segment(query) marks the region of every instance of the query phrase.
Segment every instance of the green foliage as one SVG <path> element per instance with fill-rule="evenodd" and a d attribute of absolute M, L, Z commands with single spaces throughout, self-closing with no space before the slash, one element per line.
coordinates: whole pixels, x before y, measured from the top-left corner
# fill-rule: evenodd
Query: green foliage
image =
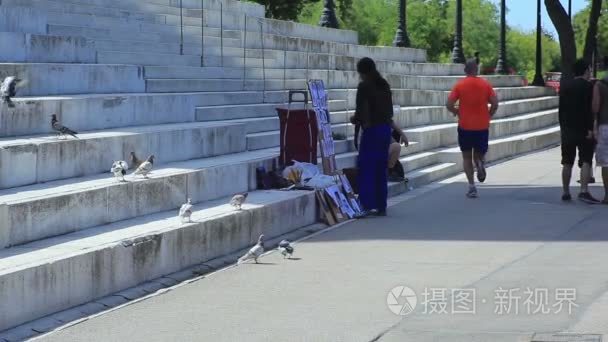
<path fill-rule="evenodd" d="M 450 62 L 454 36 L 455 16 L 455 1 L 445 0 L 408 0 L 407 17 L 408 31 L 412 47 L 426 49 L 428 62 Z M 368 45 L 391 46 L 397 25 L 398 0 L 350 0 L 351 8 L 343 7 L 338 13 L 342 28 L 358 31 L 360 43 Z M 466 57 L 472 57 L 475 51 L 479 51 L 484 68 L 494 68 L 497 59 L 499 36 L 499 11 L 497 5 L 492 0 L 463 0 L 463 46 Z M 536 48 L 534 31 L 526 32 L 510 27 L 507 33 L 508 62 L 510 67 L 531 79 L 534 73 Z M 555 70 L 559 65 L 560 50 L 557 41 L 547 33 L 543 37 L 543 71 Z M 322 13 L 322 0 L 304 6 L 297 20 L 304 23 L 316 25 Z M 600 31 L 608 36 L 608 31 L 600 23 Z M 601 23 L 607 21 L 606 16 Z M 608 42 L 608 37 L 603 42 Z"/>
<path fill-rule="evenodd" d="M 586 8 L 574 15 L 573 22 L 573 26 L 575 33 L 576 42 L 577 46 L 577 50 L 579 57 L 583 54 L 590 12 L 590 4 L 588 4 Z M 600 55 L 604 56 L 608 54 L 608 10 L 607 6 L 603 6 L 601 15 L 598 24 L 598 47 Z"/>

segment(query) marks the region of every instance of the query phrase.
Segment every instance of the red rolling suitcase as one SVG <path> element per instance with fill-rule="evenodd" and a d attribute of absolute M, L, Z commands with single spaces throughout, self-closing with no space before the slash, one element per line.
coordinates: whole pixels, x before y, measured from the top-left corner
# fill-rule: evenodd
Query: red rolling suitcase
<path fill-rule="evenodd" d="M 280 121 L 280 151 L 279 162 L 281 167 L 291 166 L 294 160 L 308 163 L 317 164 L 317 149 L 318 129 L 315 112 L 308 107 L 308 93 L 305 91 L 289 91 L 289 95 L 287 108 L 277 108 Z M 304 109 L 292 109 L 293 103 L 304 103 Z M 303 100 L 299 101 L 293 100 L 296 94 L 303 95 Z"/>

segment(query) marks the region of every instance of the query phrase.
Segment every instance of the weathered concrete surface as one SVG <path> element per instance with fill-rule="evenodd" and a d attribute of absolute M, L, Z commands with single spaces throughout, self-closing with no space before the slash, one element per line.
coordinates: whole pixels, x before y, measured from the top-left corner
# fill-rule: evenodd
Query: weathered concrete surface
<path fill-rule="evenodd" d="M 88 228 L 167 210 L 178 209 L 188 196 L 196 203 L 257 189 L 255 169 L 260 166 L 270 169 L 278 154 L 276 151 L 261 151 L 254 153 L 243 153 L 156 166 L 147 181 L 138 176 L 127 175 L 125 183 L 119 183 L 108 173 L 91 177 L 71 179 L 0 191 L 0 219 L 2 223 L 0 231 L 0 248 L 21 244 Z"/>
<path fill-rule="evenodd" d="M 196 206 L 192 224 L 181 225 L 174 211 L 156 214 L 72 234 L 0 251 L 0 331 L 33 319 L 96 299 L 179 270 L 244 248 L 252 243 L 262 231 L 270 237 L 277 236 L 298 228 L 312 224 L 316 221 L 315 199 L 314 192 L 275 192 L 253 192 L 243 211 L 236 211 L 228 204 L 229 198 Z"/>
<path fill-rule="evenodd" d="M 291 341 L 369 341 L 379 337 L 378 341 L 510 341 L 528 341 L 535 332 L 567 331 L 608 335 L 606 299 L 608 274 L 603 263 L 608 256 L 608 233 L 605 228 L 608 212 L 606 206 L 590 206 L 577 202 L 561 204 L 559 149 L 523 157 L 489 169 L 488 183 L 480 187 L 480 200 L 467 200 L 464 196 L 466 186 L 461 179 L 432 191 L 423 188 L 403 196 L 407 201 L 390 208 L 388 218 L 358 221 L 296 244 L 296 260 L 285 261 L 276 253 L 263 258 L 264 265 L 248 264 L 212 275 L 164 294 L 106 314 L 45 337 L 41 341 L 107 341 L 111 340 L 156 341 L 176 340 L 251 341 L 276 340 L 288 335 Z M 519 314 L 494 314 L 495 290 L 501 288 L 539 289 L 576 288 L 578 293 L 573 314 L 526 314 L 522 304 Z M 425 288 L 455 289 L 474 288 L 477 292 L 477 314 L 424 314 L 422 302 Z M 404 318 L 394 315 L 387 307 L 386 300 L 389 290 L 398 285 L 410 286 L 418 294 L 418 305 L 415 312 Z M 448 313 L 452 309 L 448 294 Z M 549 299 L 550 306 L 555 303 L 552 295 Z"/>
<path fill-rule="evenodd" d="M 0 62 L 51 63 L 96 63 L 95 47 L 94 42 L 80 37 L 72 37 L 41 35 L 9 32 L 0 32 Z"/>
<path fill-rule="evenodd" d="M 17 96 L 40 96 L 74 94 L 125 93 L 145 92 L 145 85 L 142 67 L 131 65 L 68 64 L 52 63 L 29 64 L 7 63 L 0 63 L 0 78 L 11 76 L 16 76 L 25 81 L 17 90 Z"/>
<path fill-rule="evenodd" d="M 4 6 L 0 7 L 0 31 L 5 32 L 17 32 L 39 34 L 47 34 L 47 27 L 48 19 L 44 12 L 38 9 L 28 8 L 27 5 L 19 4 L 17 7 L 6 7 Z"/>
<path fill-rule="evenodd" d="M 142 159 L 154 153 L 156 165 L 170 162 L 209 157 L 246 151 L 246 143 L 243 137 L 246 128 L 241 124 L 192 123 L 152 126 L 144 126 L 97 132 L 79 133 L 79 139 L 68 137 L 60 139 L 53 135 L 30 137 L 15 139 L 0 139 L 0 189 L 75 177 L 86 176 L 106 172 L 115 160 L 127 160 L 129 153 L 133 151 Z M 17 175 L 14 170 L 21 170 Z"/>

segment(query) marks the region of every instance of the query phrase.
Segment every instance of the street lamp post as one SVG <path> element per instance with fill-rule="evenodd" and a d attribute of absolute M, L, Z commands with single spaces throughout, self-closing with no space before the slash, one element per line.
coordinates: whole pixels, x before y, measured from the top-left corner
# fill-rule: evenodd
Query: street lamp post
<path fill-rule="evenodd" d="M 323 27 L 333 28 L 337 28 L 339 27 L 337 18 L 335 12 L 335 5 L 333 0 L 324 0 L 324 7 L 320 21 L 319 25 Z"/>
<path fill-rule="evenodd" d="M 499 55 L 496 67 L 496 74 L 507 74 L 508 70 L 506 54 L 506 0 L 501 0 L 501 15 L 500 32 Z"/>
<path fill-rule="evenodd" d="M 464 63 L 465 61 L 462 45 L 462 0 L 456 0 L 456 16 L 455 31 L 454 44 L 452 54 L 452 59 L 453 63 Z"/>
<path fill-rule="evenodd" d="M 410 42 L 409 37 L 407 31 L 407 12 L 406 6 L 407 8 L 406 0 L 400 0 L 399 5 L 399 12 L 398 25 L 393 43 L 394 46 L 399 47 L 410 47 Z"/>
<path fill-rule="evenodd" d="M 571 21 L 572 5 L 572 0 L 569 0 L 568 3 L 568 15 Z"/>
<path fill-rule="evenodd" d="M 541 14 L 541 0 L 537 0 L 537 17 L 536 40 L 536 65 L 535 76 L 532 84 L 535 86 L 544 86 L 545 84 L 542 74 L 542 37 Z"/>

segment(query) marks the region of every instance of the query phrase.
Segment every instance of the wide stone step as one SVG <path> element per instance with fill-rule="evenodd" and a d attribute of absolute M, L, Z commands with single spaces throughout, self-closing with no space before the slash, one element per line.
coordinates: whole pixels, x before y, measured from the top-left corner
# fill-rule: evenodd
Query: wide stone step
<path fill-rule="evenodd" d="M 174 211 L 165 212 L 41 241 L 0 252 L 0 277 L 4 290 L 0 294 L 0 330 L 7 329 L 34 319 L 96 299 L 205 261 L 251 246 L 262 232 L 269 238 L 281 235 L 295 229 L 313 224 L 317 221 L 317 216 L 314 192 L 257 191 L 250 194 L 243 211 L 236 211 L 227 204 L 229 198 L 194 206 L 193 223 L 181 225 Z"/>
<path fill-rule="evenodd" d="M 196 110 L 196 119 L 199 121 L 208 121 L 225 120 L 250 118 L 269 117 L 278 115 L 276 109 L 277 108 L 287 108 L 285 102 L 274 102 L 267 98 L 269 103 L 258 104 L 254 104 L 219 106 L 212 106 L 198 107 Z M 340 111 L 346 109 L 346 101 L 342 100 L 329 100 L 328 104 L 330 111 Z M 297 109 L 303 108 L 301 104 L 294 104 L 292 108 Z"/>
<path fill-rule="evenodd" d="M 215 79 L 146 79 L 147 92 L 159 92 L 163 93 L 174 92 L 178 93 L 183 92 L 213 92 L 236 91 L 260 91 L 283 90 L 305 90 L 307 87 L 306 79 L 292 79 L 284 80 L 280 79 L 254 80 L 237 80 Z"/>
<path fill-rule="evenodd" d="M 10 63 L 0 63 L 0 77 L 15 76 L 25 81 L 17 89 L 17 97 L 26 96 L 75 94 L 100 93 L 132 93 L 145 91 L 145 85 L 142 68 L 137 66 L 119 65 L 77 64 L 34 63 L 30 64 Z"/>
<path fill-rule="evenodd" d="M 492 120 L 490 127 L 490 136 L 496 138 L 539 129 L 555 125 L 558 121 L 558 115 L 557 110 L 550 110 L 548 111 L 538 112 L 497 119 Z M 442 146 L 447 146 L 457 144 L 458 140 L 457 127 L 457 123 L 433 125 L 416 128 L 406 129 L 405 132 L 410 138 L 421 143 L 425 149 L 433 149 Z"/>
<path fill-rule="evenodd" d="M 168 43 L 155 43 L 142 41 L 122 40 L 95 39 L 95 46 L 98 51 L 113 51 L 128 52 L 151 53 L 180 54 L 180 45 L 178 40 Z M 183 49 L 183 54 L 198 56 L 204 51 L 205 55 L 209 55 L 216 50 L 211 50 L 212 47 L 220 46 L 220 38 L 204 36 L 205 44 L 203 48 L 201 42 L 184 44 Z M 224 39 L 223 43 L 225 50 L 232 48 L 239 48 L 241 44 L 240 40 L 230 39 Z M 219 53 L 214 55 L 221 55 Z"/>
<path fill-rule="evenodd" d="M 260 151 L 234 154 L 167 164 L 157 166 L 147 179 L 129 174 L 126 178 L 127 182 L 120 183 L 108 172 L 102 175 L 51 182 L 0 191 L 0 217 L 4 225 L 0 239 L 0 248 L 12 246 L 105 224 L 168 210 L 177 210 L 188 196 L 195 202 L 201 202 L 255 189 L 256 185 L 255 170 L 259 165 L 270 169 L 278 154 L 276 150 Z M 26 214 L 30 218 L 22 219 Z"/>
<path fill-rule="evenodd" d="M 169 162 L 214 156 L 244 151 L 246 147 L 244 138 L 245 128 L 240 124 L 187 123 L 153 126 L 141 126 L 110 131 L 90 132 L 79 134 L 79 140 L 71 137 L 63 141 L 51 136 L 37 136 L 29 138 L 9 139 L 0 139 L 0 188 L 7 188 L 74 177 L 77 177 L 107 172 L 114 161 L 127 159 L 131 151 L 136 152 L 140 158 L 145 159 L 149 154 L 154 154 L 157 165 Z"/>
<path fill-rule="evenodd" d="M 445 106 L 449 93 L 449 91 L 426 90 L 412 89 L 393 89 L 393 101 L 403 106 Z M 507 88 L 494 88 L 499 101 L 506 101 L 522 99 L 527 99 L 540 97 L 555 96 L 555 92 L 552 88 L 544 87 L 511 87 Z M 349 105 L 354 105 L 356 93 L 355 89 L 349 93 Z"/>
<path fill-rule="evenodd" d="M 9 32 L 0 32 L 0 62 L 43 63 L 96 63 L 95 44 L 91 41 L 81 37 L 55 36 Z"/>
<path fill-rule="evenodd" d="M 287 102 L 287 91 L 271 91 L 267 92 L 251 91 L 245 91 L 234 92 L 186 93 L 178 94 L 170 93 L 99 94 L 60 96 L 24 97 L 13 99 L 16 107 L 12 108 L 0 105 L 0 137 L 39 134 L 45 134 L 49 132 L 49 115 L 56 112 L 64 124 L 78 131 L 87 131 L 134 126 L 151 125 L 168 123 L 191 122 L 195 120 L 195 110 L 197 106 L 220 106 L 244 104 L 283 103 Z M 345 109 L 345 101 L 341 107 L 334 107 Z"/>

